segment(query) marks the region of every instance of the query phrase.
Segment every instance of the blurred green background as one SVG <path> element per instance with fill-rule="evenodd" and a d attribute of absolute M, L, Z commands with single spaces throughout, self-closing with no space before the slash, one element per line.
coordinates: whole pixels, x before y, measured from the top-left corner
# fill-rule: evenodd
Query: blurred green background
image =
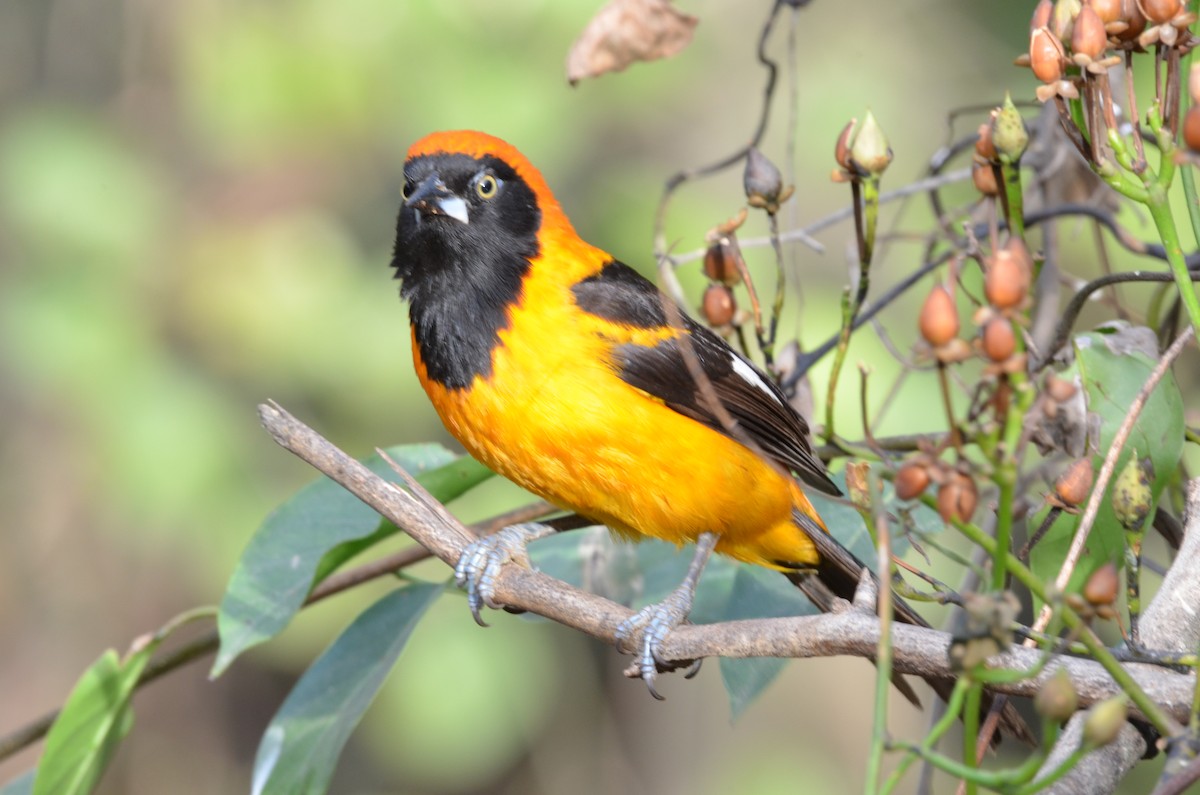
<path fill-rule="evenodd" d="M 753 51 L 769 2 L 680 2 L 702 21 L 683 55 L 569 88 L 562 69 L 568 47 L 600 4 L 541 0 L 292 0 L 6 0 L 0 7 L 0 501 L 0 733 L 60 704 L 77 675 L 107 646 L 121 647 L 188 606 L 217 602 L 234 561 L 263 516 L 313 474 L 270 442 L 257 426 L 255 403 L 273 398 L 353 454 L 407 441 L 448 440 L 412 376 L 405 314 L 388 266 L 403 155 L 410 142 L 435 128 L 478 127 L 511 140 L 542 169 L 583 236 L 649 273 L 653 211 L 667 175 L 714 160 L 744 143 L 757 121 L 763 77 Z M 661 705 L 619 675 L 625 660 L 560 628 L 495 614 L 490 631 L 476 629 L 461 599 L 447 597 L 419 628 L 381 697 L 348 748 L 332 790 L 339 793 L 579 792 L 758 793 L 857 791 L 867 742 L 872 668 L 864 661 L 822 660 L 791 664 L 763 701 L 733 724 L 714 664 L 691 683 L 672 677 Z M 971 0 L 897 0 L 887 3 L 814 2 L 798 19 L 797 217 L 811 220 L 846 205 L 849 191 L 829 182 L 833 141 L 846 120 L 872 107 L 898 153 L 884 187 L 915 179 L 944 137 L 947 110 L 1031 93 L 1032 77 L 1009 64 L 1026 43 L 1027 5 Z M 244 793 L 259 735 L 299 671 L 383 585 L 308 610 L 283 638 L 248 655 L 214 683 L 202 663 L 175 674 L 136 697 L 137 724 L 101 788 L 104 793 Z M 845 223 L 822 234 L 827 255 L 797 249 L 792 285 L 804 284 L 788 322 L 812 343 L 833 332 L 851 230 Z M 704 231 L 742 206 L 739 171 L 685 186 L 673 204 L 667 236 L 682 252 L 700 247 Z M 474 520 L 521 502 L 516 489 L 493 483 L 461 509 Z M 783 164 L 788 76 L 783 75 L 765 151 Z M 919 246 L 886 258 L 876 279 L 893 282 L 918 264 Z M 863 340 L 850 355 L 895 372 L 877 344 Z M 921 732 L 921 716 L 897 704 L 895 733 Z M 35 748 L 0 766 L 1 782 L 35 763 Z M 922 405 L 920 390 L 891 410 L 896 426 L 913 431 L 904 407 Z M 903 228 L 925 230 L 929 214 L 923 206 L 903 217 Z M 784 59 L 787 14 L 769 48 Z M 839 415 L 853 428 L 858 407 L 850 400 Z"/>

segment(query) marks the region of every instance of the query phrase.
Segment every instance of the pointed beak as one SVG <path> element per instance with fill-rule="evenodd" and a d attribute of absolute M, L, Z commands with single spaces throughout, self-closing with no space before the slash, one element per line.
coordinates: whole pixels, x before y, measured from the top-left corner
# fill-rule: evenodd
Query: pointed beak
<path fill-rule="evenodd" d="M 413 208 L 425 216 L 445 216 L 465 224 L 469 224 L 468 208 L 466 202 L 446 187 L 437 173 L 433 173 L 417 185 L 405 201 L 405 206 Z"/>

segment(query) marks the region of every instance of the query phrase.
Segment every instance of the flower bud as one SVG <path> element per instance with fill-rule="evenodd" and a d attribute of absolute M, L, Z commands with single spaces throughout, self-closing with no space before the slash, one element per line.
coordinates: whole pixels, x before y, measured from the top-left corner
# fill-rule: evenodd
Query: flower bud
<path fill-rule="evenodd" d="M 1094 607 L 1098 607 L 1115 604 L 1119 589 L 1119 574 L 1115 565 L 1112 561 L 1108 561 L 1095 570 L 1086 581 L 1083 588 L 1082 594 L 1087 603 Z"/>
<path fill-rule="evenodd" d="M 706 251 L 704 258 L 704 271 L 710 280 L 732 286 L 738 284 L 741 280 L 741 272 L 742 258 L 739 249 L 730 237 L 723 236 L 711 244 Z"/>
<path fill-rule="evenodd" d="M 984 325 L 982 333 L 982 347 L 985 354 L 991 361 L 998 363 L 1007 361 L 1016 350 L 1016 338 L 1010 321 L 1003 317 L 994 316 Z"/>
<path fill-rule="evenodd" d="M 1112 492 L 1112 506 L 1116 517 L 1126 531 L 1139 532 L 1150 513 L 1153 503 L 1151 484 L 1154 476 L 1152 463 L 1149 458 L 1138 459 L 1136 449 L 1126 465 L 1113 483 Z"/>
<path fill-rule="evenodd" d="M 1101 60 L 1107 48 L 1107 34 L 1105 30 L 1104 23 L 1091 5 L 1083 5 L 1075 21 L 1071 41 L 1071 48 L 1076 56 L 1076 62 L 1082 65 Z"/>
<path fill-rule="evenodd" d="M 783 189 L 782 175 L 777 167 L 756 147 L 751 147 L 747 154 L 743 177 L 744 189 L 750 206 L 767 208 L 769 212 L 775 212 L 782 199 Z"/>
<path fill-rule="evenodd" d="M 1086 746 L 1095 748 L 1105 746 L 1116 740 L 1127 719 L 1127 697 L 1122 693 L 1095 704 L 1088 710 L 1083 727 L 1083 741 Z"/>
<path fill-rule="evenodd" d="M 886 136 L 876 120 L 872 112 L 868 110 L 862 124 L 854 134 L 850 149 L 850 159 L 853 165 L 864 173 L 879 176 L 886 170 L 892 159 L 893 154 Z"/>
<path fill-rule="evenodd" d="M 957 336 L 960 326 L 957 308 L 954 301 L 946 287 L 941 284 L 936 284 L 927 296 L 919 316 L 919 328 L 922 336 L 933 348 L 945 345 Z"/>
<path fill-rule="evenodd" d="M 1034 709 L 1042 717 L 1060 724 L 1069 720 L 1078 708 L 1078 694 L 1066 669 L 1060 667 L 1045 683 L 1034 698 Z"/>
<path fill-rule="evenodd" d="M 1050 30 L 1060 41 L 1069 41 L 1071 37 L 1075 20 L 1081 8 L 1081 0 L 1057 0 L 1051 17 Z"/>
<path fill-rule="evenodd" d="M 1077 460 L 1061 474 L 1055 484 L 1055 494 L 1059 501 L 1068 507 L 1077 507 L 1089 496 L 1094 476 L 1094 465 L 1090 456 L 1086 456 Z"/>
<path fill-rule="evenodd" d="M 1001 162 L 1009 164 L 1018 163 L 1028 144 L 1029 137 L 1020 113 L 1012 101 L 1008 94 L 992 121 L 992 137 L 997 154 Z"/>
<path fill-rule="evenodd" d="M 724 284 L 714 283 L 708 286 L 703 294 L 702 305 L 703 313 L 707 322 L 714 327 L 722 327 L 731 323 L 736 312 L 736 300 L 730 288 Z"/>
<path fill-rule="evenodd" d="M 1047 27 L 1035 29 L 1031 34 L 1029 52 L 1031 64 L 1031 68 L 1038 79 L 1047 84 L 1055 83 L 1063 78 L 1065 67 L 1065 52 L 1061 43 Z"/>
<path fill-rule="evenodd" d="M 928 467 L 923 461 L 907 461 L 900 467 L 895 476 L 894 484 L 896 496 L 902 500 L 911 500 L 921 495 L 929 485 L 931 479 Z"/>

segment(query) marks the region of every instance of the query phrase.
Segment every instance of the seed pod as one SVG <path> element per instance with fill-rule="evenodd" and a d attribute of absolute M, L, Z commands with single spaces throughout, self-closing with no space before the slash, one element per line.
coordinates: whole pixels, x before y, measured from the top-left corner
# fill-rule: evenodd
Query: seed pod
<path fill-rule="evenodd" d="M 1094 466 L 1090 455 L 1077 460 L 1061 474 L 1055 484 L 1055 494 L 1062 503 L 1069 507 L 1077 507 L 1089 496 L 1094 476 Z"/>
<path fill-rule="evenodd" d="M 1077 57 L 1075 62 L 1080 63 L 1078 56 L 1085 56 L 1084 64 L 1101 60 L 1107 48 L 1107 34 L 1104 27 L 1104 23 L 1091 5 L 1084 5 L 1076 18 L 1071 39 L 1071 48 Z"/>
<path fill-rule="evenodd" d="M 1018 306 L 1024 299 L 1032 279 L 1032 259 L 1027 248 L 1019 237 L 1010 237 L 1003 247 L 997 250 L 989 260 L 984 285 L 985 295 L 990 303 L 998 309 L 1008 309 Z"/>
<path fill-rule="evenodd" d="M 1098 748 L 1109 744 L 1115 741 L 1127 720 L 1127 697 L 1122 693 L 1094 705 L 1088 710 L 1083 727 L 1083 742 L 1086 747 Z"/>
<path fill-rule="evenodd" d="M 1051 17 L 1050 30 L 1060 41 L 1069 41 L 1072 35 L 1074 22 L 1081 8 L 1081 0 L 1057 0 Z"/>
<path fill-rule="evenodd" d="M 990 163 L 985 163 L 977 162 L 973 165 L 972 172 L 972 179 L 977 190 L 984 196 L 996 196 L 1000 193 L 993 168 Z"/>
<path fill-rule="evenodd" d="M 1116 517 L 1125 530 L 1133 532 L 1141 531 L 1153 505 L 1153 497 L 1151 486 L 1154 476 L 1152 463 L 1149 458 L 1139 459 L 1136 450 L 1114 482 L 1112 490 L 1112 506 Z"/>
<path fill-rule="evenodd" d="M 1031 68 L 1038 79 L 1047 84 L 1054 83 L 1062 79 L 1065 67 L 1065 53 L 1061 42 L 1047 27 L 1040 27 L 1031 32 L 1029 52 L 1031 64 Z"/>
<path fill-rule="evenodd" d="M 998 363 L 1007 361 L 1016 350 L 1016 338 L 1010 321 L 1003 317 L 996 316 L 992 318 L 984 325 L 982 333 L 982 347 L 986 356 L 992 361 Z"/>
<path fill-rule="evenodd" d="M 957 336 L 960 326 L 957 308 L 954 301 L 946 287 L 937 283 L 932 289 L 926 299 L 919 315 L 919 329 L 923 338 L 933 347 L 940 347 L 948 343 Z"/>
<path fill-rule="evenodd" d="M 997 152 L 993 142 L 992 131 L 992 122 L 980 124 L 978 131 L 978 136 L 975 146 L 975 151 L 979 158 L 990 163 L 997 161 Z"/>
<path fill-rule="evenodd" d="M 1078 390 L 1077 384 L 1049 373 L 1045 380 L 1045 388 L 1048 395 L 1056 402 L 1063 403 L 1074 397 Z"/>
<path fill-rule="evenodd" d="M 835 146 L 835 160 L 842 169 L 848 172 L 854 171 L 850 158 L 850 145 L 852 138 L 852 134 L 857 124 L 857 119 L 851 119 L 842 130 L 839 134 Z"/>
<path fill-rule="evenodd" d="M 1053 4 L 1052 0 L 1041 0 L 1036 6 L 1031 18 L 1030 27 L 1031 32 L 1038 28 L 1047 27 L 1050 23 L 1053 10 Z"/>
<path fill-rule="evenodd" d="M 740 267 L 742 258 L 739 250 L 730 237 L 723 236 L 711 244 L 706 251 L 704 259 L 704 271 L 710 280 L 732 286 L 738 284 L 741 280 L 741 271 Z"/>
<path fill-rule="evenodd" d="M 779 169 L 756 147 L 752 147 L 747 154 L 743 180 L 745 193 L 751 206 L 769 208 L 778 206 L 783 190 L 783 180 Z"/>
<path fill-rule="evenodd" d="M 951 474 L 938 490 L 937 501 L 939 515 L 948 523 L 955 519 L 966 522 L 973 516 L 978 498 L 977 490 L 973 479 L 968 475 L 958 472 Z"/>
<path fill-rule="evenodd" d="M 1163 24 L 1169 22 L 1180 13 L 1182 6 L 1181 0 L 1137 0 L 1141 10 L 1149 21 L 1154 24 Z"/>
<path fill-rule="evenodd" d="M 1183 139 L 1187 147 L 1194 152 L 1200 152 L 1200 103 L 1189 108 L 1185 114 L 1183 126 Z"/>
<path fill-rule="evenodd" d="M 895 476 L 894 484 L 896 496 L 902 500 L 911 500 L 921 495 L 929 485 L 931 479 L 928 467 L 923 461 L 907 461 L 900 467 Z"/>
<path fill-rule="evenodd" d="M 1137 0 L 1121 0 L 1122 6 L 1120 21 L 1126 25 L 1125 29 L 1114 35 L 1118 40 L 1125 43 L 1136 41 L 1146 27 L 1147 21 L 1138 5 Z"/>
<path fill-rule="evenodd" d="M 736 312 L 736 301 L 734 295 L 728 286 L 718 283 L 713 283 L 706 288 L 702 301 L 702 308 L 706 320 L 712 327 L 722 327 L 731 323 Z"/>
<path fill-rule="evenodd" d="M 1109 561 L 1095 570 L 1088 579 L 1083 588 L 1082 595 L 1087 602 L 1094 607 L 1106 606 L 1114 604 L 1117 598 L 1119 589 L 1119 577 L 1117 569 L 1114 563 Z"/>
<path fill-rule="evenodd" d="M 1121 0 L 1090 0 L 1089 4 L 1093 10 L 1100 19 L 1102 23 L 1106 24 L 1121 21 L 1122 9 Z"/>
<path fill-rule="evenodd" d="M 1060 724 L 1069 720 L 1078 708 L 1078 694 L 1066 669 L 1060 667 L 1046 682 L 1034 698 L 1034 708 L 1039 715 Z"/>

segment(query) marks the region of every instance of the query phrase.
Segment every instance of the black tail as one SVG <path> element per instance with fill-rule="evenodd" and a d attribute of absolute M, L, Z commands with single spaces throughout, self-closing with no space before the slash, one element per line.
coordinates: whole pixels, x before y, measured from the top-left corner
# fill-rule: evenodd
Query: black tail
<path fill-rule="evenodd" d="M 802 571 L 784 573 L 822 612 L 831 612 L 835 597 L 852 601 L 857 590 L 865 565 L 845 547 L 807 516 L 795 510 L 792 515 L 797 524 L 813 542 L 820 557 L 814 574 Z M 1001 729 L 1026 743 L 1033 745 L 1036 741 L 1031 731 L 1011 702 L 1006 702 L 1001 715 Z M 893 616 L 901 623 L 927 628 L 932 626 L 904 600 L 893 596 Z M 914 691 L 902 675 L 893 673 L 892 682 L 909 701 L 920 708 L 920 703 Z M 928 684 L 945 702 L 953 691 L 953 681 L 944 679 L 927 679 Z M 986 697 L 982 709 L 984 716 L 990 708 L 991 699 Z M 878 577 L 872 572 L 877 588 L 882 587 Z"/>

